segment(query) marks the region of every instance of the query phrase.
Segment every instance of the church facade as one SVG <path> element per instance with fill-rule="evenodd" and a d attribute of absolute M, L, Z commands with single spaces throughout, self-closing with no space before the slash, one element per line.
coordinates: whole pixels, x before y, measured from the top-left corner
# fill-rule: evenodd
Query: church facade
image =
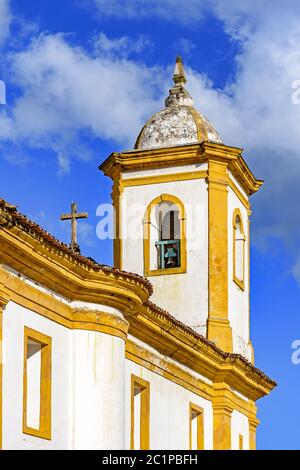
<path fill-rule="evenodd" d="M 4 200 L 0 200 L 0 396 L 0 448 L 8 449 L 256 449 L 256 401 L 271 392 L 276 383 L 255 366 L 253 348 L 250 338 L 249 297 L 250 196 L 260 188 L 262 181 L 256 179 L 243 158 L 241 149 L 224 145 L 218 133 L 205 117 L 197 111 L 185 86 L 186 81 L 182 63 L 179 57 L 175 65 L 174 82 L 163 110 L 153 116 L 140 131 L 134 150 L 110 155 L 99 168 L 113 181 L 112 199 L 115 216 L 114 267 L 104 266 L 59 241 Z"/>

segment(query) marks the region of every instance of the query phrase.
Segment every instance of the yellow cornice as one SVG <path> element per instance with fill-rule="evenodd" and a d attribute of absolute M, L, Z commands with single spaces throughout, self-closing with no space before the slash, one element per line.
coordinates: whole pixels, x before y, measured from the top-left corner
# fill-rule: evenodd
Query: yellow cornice
<path fill-rule="evenodd" d="M 140 186 L 152 184 L 158 184 L 171 182 L 178 181 L 185 181 L 189 180 L 202 179 L 207 177 L 207 171 L 206 170 L 202 171 L 196 171 L 184 172 L 168 174 L 139 177 L 130 178 L 122 179 L 121 186 L 122 188 L 127 187 Z"/>
<path fill-rule="evenodd" d="M 9 299 L 69 328 L 90 329 L 121 337 L 125 339 L 129 323 L 133 335 L 165 354 L 188 366 L 192 370 L 198 371 L 212 380 L 219 379 L 219 374 L 225 374 L 227 383 L 246 396 L 256 399 L 271 391 L 275 384 L 263 374 L 237 355 L 226 353 L 148 301 L 151 291 L 150 286 L 144 279 L 129 273 L 87 266 L 82 260 L 75 261 L 67 251 L 64 255 L 59 248 L 57 250 L 45 240 L 34 236 L 28 227 L 25 231 L 21 224 L 0 227 L 0 243 L 1 247 L 0 262 L 33 281 L 67 299 L 107 305 L 116 308 L 125 314 L 126 320 L 111 318 L 108 313 L 77 310 L 71 312 L 64 303 L 34 287 L 3 268 L 0 269 L 1 302 L 6 303 Z"/>
<path fill-rule="evenodd" d="M 224 381 L 245 396 L 255 400 L 269 393 L 276 384 L 239 356 L 225 353 L 213 344 L 173 318 L 168 314 L 149 302 L 142 306 L 138 315 L 127 315 L 126 319 L 105 312 L 74 308 L 62 302 L 50 295 L 37 289 L 0 267 L 0 283 L 4 284 L 11 300 L 37 313 L 70 329 L 83 329 L 102 332 L 126 340 L 128 328 L 131 334 L 155 349 L 205 376 L 212 381 L 219 382 Z"/>
<path fill-rule="evenodd" d="M 130 324 L 129 333 L 157 350 L 161 353 L 174 359 L 205 376 L 210 380 L 218 382 L 223 381 L 223 377 L 226 377 L 226 383 L 248 398 L 255 400 L 269 393 L 277 384 L 274 382 L 240 356 L 236 354 L 225 353 L 214 344 L 199 335 L 187 327 L 153 306 L 153 304 L 144 305 L 139 315 L 129 319 Z"/>
<path fill-rule="evenodd" d="M 79 262 L 75 263 L 71 256 L 64 256 L 54 250 L 48 245 L 36 239 L 29 234 L 16 227 L 7 228 L 1 227 L 0 232 L 0 241 L 1 245 L 0 262 L 7 265 L 33 280 L 67 298 L 103 304 L 118 308 L 127 313 L 137 312 L 141 306 L 148 298 L 151 292 L 150 284 L 146 284 L 142 278 L 132 276 L 128 273 L 115 270 L 107 272 L 99 266 L 92 269 Z"/>
<path fill-rule="evenodd" d="M 147 350 L 143 345 L 135 343 L 134 339 L 128 338 L 126 342 L 126 358 L 131 361 L 185 388 L 207 400 L 216 402 L 218 396 L 222 395 L 231 402 L 231 407 L 242 413 L 246 414 L 257 423 L 255 416 L 256 409 L 252 402 L 241 397 L 234 393 L 227 384 L 216 382 L 209 383 L 183 369 L 175 361 L 171 362 L 154 352 Z"/>
<path fill-rule="evenodd" d="M 224 162 L 230 171 L 247 195 L 251 195 L 259 189 L 264 181 L 256 179 L 242 157 L 242 149 L 221 144 L 206 142 L 172 147 L 151 149 L 127 151 L 119 153 L 112 153 L 99 167 L 105 174 L 114 180 L 121 173 L 131 171 L 165 168 L 204 163 L 212 159 Z"/>
<path fill-rule="evenodd" d="M 76 329 L 96 331 L 122 338 L 126 340 L 129 324 L 126 320 L 114 314 L 99 310 L 92 310 L 88 308 L 78 308 L 62 302 L 50 295 L 26 283 L 21 279 L 9 273 L 4 269 L 0 267 L 0 283 L 5 282 L 7 291 L 10 299 L 16 303 L 37 313 L 42 316 L 63 326 L 70 329 Z"/>

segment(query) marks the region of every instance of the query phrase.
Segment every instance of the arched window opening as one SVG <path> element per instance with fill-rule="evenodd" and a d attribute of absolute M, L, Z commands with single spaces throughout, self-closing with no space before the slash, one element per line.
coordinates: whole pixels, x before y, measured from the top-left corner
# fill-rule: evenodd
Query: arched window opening
<path fill-rule="evenodd" d="M 186 239 L 186 221 L 184 205 L 176 196 L 168 194 L 162 194 L 150 202 L 146 209 L 143 221 L 144 231 L 144 275 L 150 276 L 185 273 L 187 268 Z"/>
<path fill-rule="evenodd" d="M 155 241 L 155 245 L 157 252 L 157 269 L 167 269 L 180 267 L 180 225 L 179 210 L 175 204 L 164 201 L 156 206 L 156 210 L 158 213 L 158 232 L 159 238 Z"/>
<path fill-rule="evenodd" d="M 235 213 L 234 217 L 233 232 L 233 239 L 234 243 L 233 250 L 234 250 L 233 257 L 233 276 L 235 281 L 242 287 L 244 282 L 244 250 L 245 238 L 242 221 L 240 213 Z"/>

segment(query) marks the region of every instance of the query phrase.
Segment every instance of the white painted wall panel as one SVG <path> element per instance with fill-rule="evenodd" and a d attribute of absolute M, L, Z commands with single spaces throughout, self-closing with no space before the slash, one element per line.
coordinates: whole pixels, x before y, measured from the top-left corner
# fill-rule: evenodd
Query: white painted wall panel
<path fill-rule="evenodd" d="M 203 408 L 204 410 L 204 440 L 206 449 L 212 449 L 213 445 L 213 419 L 211 402 L 208 401 L 157 374 L 142 367 L 126 359 L 126 372 L 125 421 L 126 437 L 125 435 L 126 448 L 130 448 L 130 396 L 131 374 L 138 376 L 150 382 L 150 448 L 155 450 L 160 449 L 170 450 L 171 449 L 189 449 L 189 403 L 191 402 Z"/>

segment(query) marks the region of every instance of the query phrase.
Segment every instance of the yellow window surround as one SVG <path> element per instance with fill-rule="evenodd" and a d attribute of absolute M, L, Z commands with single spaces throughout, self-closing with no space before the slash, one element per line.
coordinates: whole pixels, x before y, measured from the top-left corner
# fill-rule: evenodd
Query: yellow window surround
<path fill-rule="evenodd" d="M 243 435 L 241 434 L 239 434 L 239 450 L 243 450 L 244 448 Z"/>
<path fill-rule="evenodd" d="M 131 431 L 130 446 L 131 450 L 135 449 L 135 415 L 135 396 L 140 393 L 140 437 L 139 450 L 149 450 L 150 446 L 150 383 L 141 378 L 136 376 L 132 374 L 131 377 Z"/>
<path fill-rule="evenodd" d="M 245 277 L 245 243 L 246 239 L 244 229 L 243 221 L 240 209 L 236 208 L 233 214 L 233 220 L 232 225 L 233 223 L 233 281 L 241 288 L 239 289 L 245 290 L 244 275 Z M 242 275 L 240 279 L 236 273 L 237 269 L 236 260 L 236 233 L 238 222 L 240 225 L 241 237 L 243 241 L 242 250 Z"/>
<path fill-rule="evenodd" d="M 189 410 L 189 450 L 204 450 L 204 412 L 203 408 L 202 408 L 197 405 L 190 403 Z M 197 444 L 197 449 L 193 449 L 193 421 L 196 420 Z"/>
<path fill-rule="evenodd" d="M 51 360 L 52 338 L 25 326 L 24 329 L 24 351 L 23 386 L 23 433 L 49 440 L 51 439 Z M 41 359 L 40 364 L 40 397 L 39 420 L 39 424 L 38 428 L 30 427 L 28 424 L 28 418 L 27 414 L 28 406 L 28 351 L 30 342 L 37 343 L 40 347 L 40 355 Z"/>
<path fill-rule="evenodd" d="M 146 209 L 143 221 L 144 231 L 143 245 L 144 249 L 144 275 L 148 276 L 167 275 L 185 273 L 187 269 L 186 240 L 186 218 L 184 206 L 181 200 L 175 196 L 167 194 L 162 194 L 150 202 Z M 167 202 L 172 203 L 177 206 L 179 214 L 180 230 L 180 266 L 172 268 L 162 269 L 150 269 L 150 243 L 155 241 L 150 239 L 150 235 L 151 213 L 155 206 L 162 202 Z"/>

